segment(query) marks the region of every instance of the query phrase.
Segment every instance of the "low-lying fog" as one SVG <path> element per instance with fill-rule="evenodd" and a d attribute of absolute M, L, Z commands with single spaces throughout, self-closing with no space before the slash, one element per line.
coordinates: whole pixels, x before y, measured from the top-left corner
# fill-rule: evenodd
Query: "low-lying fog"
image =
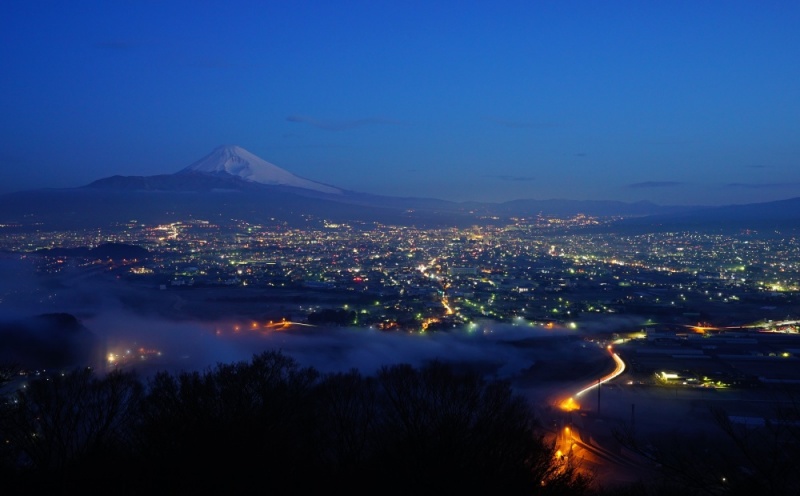
<path fill-rule="evenodd" d="M 581 379 L 595 370 L 614 366 L 605 351 L 584 339 L 588 331 L 605 330 L 631 323 L 608 319 L 581 323 L 579 328 L 546 328 L 521 320 L 506 324 L 484 321 L 448 331 L 413 333 L 366 328 L 312 327 L 299 323 L 283 326 L 238 315 L 228 315 L 218 318 L 192 318 L 192 312 L 186 312 L 186 297 L 176 296 L 176 290 L 134 286 L 99 270 L 73 269 L 55 276 L 43 275 L 35 270 L 35 257 L 0 257 L 0 307 L 0 341 L 19 343 L 19 335 L 33 335 L 36 325 L 10 325 L 46 313 L 73 314 L 83 326 L 79 331 L 52 334 L 63 352 L 83 357 L 86 350 L 76 350 L 77 336 L 92 335 L 95 349 L 91 356 L 96 370 L 110 370 L 116 367 L 133 368 L 145 376 L 157 371 L 203 370 L 220 362 L 248 360 L 256 353 L 265 350 L 279 350 L 294 358 L 303 366 L 312 366 L 322 372 L 346 371 L 355 368 L 369 375 L 382 366 L 400 363 L 418 365 L 431 360 L 441 360 L 455 365 L 476 367 L 489 378 L 507 379 L 530 387 L 536 381 L 548 382 Z M 0 359 L 7 361 L 15 355 L 5 346 L 7 352 Z M 79 346 L 86 347 L 84 338 Z"/>
<path fill-rule="evenodd" d="M 195 308 L 201 308 L 208 294 L 194 289 L 181 291 L 134 285 L 96 270 L 75 269 L 54 277 L 35 271 L 35 257 L 0 256 L 0 364 L 17 362 L 22 358 L 47 361 L 56 356 L 61 359 L 60 367 L 92 365 L 99 372 L 122 368 L 146 377 L 161 370 L 172 372 L 208 369 L 221 362 L 247 361 L 263 350 L 279 350 L 294 358 L 301 366 L 311 366 L 324 373 L 357 369 L 369 375 L 385 365 L 405 363 L 417 366 L 433 359 L 480 371 L 489 379 L 506 379 L 535 406 L 546 410 L 615 368 L 608 352 L 589 339 L 597 333 L 635 328 L 642 323 L 633 318 L 609 317 L 578 321 L 577 327 L 545 327 L 518 319 L 511 323 L 482 321 L 447 331 L 412 333 L 365 328 L 314 327 L 296 323 L 285 326 L 236 314 L 237 307 L 217 302 L 212 315 L 227 309 L 229 314 L 215 319 L 201 312 L 202 318 L 193 318 Z M 670 412 L 672 420 L 685 419 L 686 407 L 679 402 L 648 401 L 659 413 Z M 647 412 L 642 393 L 629 392 L 636 397 L 618 400 L 625 408 L 614 415 L 626 420 L 631 403 L 637 401 L 642 412 Z M 592 394 L 583 399 L 590 408 L 597 398 Z M 54 368 L 40 361 L 27 368 Z M 608 400 L 615 394 L 613 388 L 606 393 Z M 228 289 L 220 289 L 218 294 L 229 295 Z M 666 420 L 651 413 L 646 417 Z M 43 319 L 41 314 L 58 314 Z"/>

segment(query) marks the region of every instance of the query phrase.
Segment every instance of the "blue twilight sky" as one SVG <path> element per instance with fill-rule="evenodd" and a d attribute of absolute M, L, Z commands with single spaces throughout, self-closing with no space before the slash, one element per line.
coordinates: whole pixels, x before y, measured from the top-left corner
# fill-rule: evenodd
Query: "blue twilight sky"
<path fill-rule="evenodd" d="M 149 175 L 176 172 L 223 144 L 236 144 L 295 174 L 348 189 L 393 195 L 488 201 L 534 198 L 649 200 L 662 204 L 714 204 L 747 203 L 800 196 L 800 2 L 794 1 L 456 1 L 203 1 L 133 0 L 71 1 L 3 0 L 0 13 L 0 193 L 40 187 L 75 187 L 109 175 Z"/>

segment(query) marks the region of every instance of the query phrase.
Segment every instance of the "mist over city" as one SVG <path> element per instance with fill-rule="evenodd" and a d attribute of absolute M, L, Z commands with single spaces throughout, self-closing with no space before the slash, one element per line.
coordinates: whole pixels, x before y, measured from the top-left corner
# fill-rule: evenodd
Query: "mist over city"
<path fill-rule="evenodd" d="M 85 328 L 84 333 L 61 337 L 59 344 L 65 355 L 62 368 L 88 365 L 103 370 L 130 368 L 145 376 L 161 370 L 182 371 L 204 370 L 222 362 L 246 361 L 262 350 L 279 349 L 306 365 L 324 372 L 345 372 L 353 368 L 371 374 L 383 366 L 401 363 L 419 365 L 428 361 L 442 361 L 464 366 L 473 366 L 492 377 L 509 380 L 520 380 L 538 361 L 563 362 L 578 352 L 590 357 L 603 354 L 587 348 L 580 336 L 637 325 L 637 317 L 602 317 L 582 321 L 581 333 L 565 324 L 543 326 L 519 317 L 510 322 L 501 322 L 491 319 L 478 319 L 440 333 L 386 332 L 373 325 L 359 327 L 308 324 L 304 318 L 301 322 L 270 321 L 256 318 L 258 311 L 269 307 L 268 302 L 252 305 L 245 316 L 223 309 L 203 319 L 190 312 L 183 312 L 157 288 L 145 291 L 120 284 L 111 277 L 88 276 L 76 268 L 52 278 L 36 274 L 30 260 L 3 259 L 3 295 L 1 320 L 6 323 L 23 320 L 35 314 L 74 314 Z M 93 362 L 82 363 L 86 355 L 85 342 L 91 336 Z M 5 354 L 5 360 L 13 360 L 14 354 Z M 33 341 L 49 339 L 42 335 Z M 58 340 L 58 333 L 48 338 Z M 27 281 L 27 287 L 16 282 Z"/>

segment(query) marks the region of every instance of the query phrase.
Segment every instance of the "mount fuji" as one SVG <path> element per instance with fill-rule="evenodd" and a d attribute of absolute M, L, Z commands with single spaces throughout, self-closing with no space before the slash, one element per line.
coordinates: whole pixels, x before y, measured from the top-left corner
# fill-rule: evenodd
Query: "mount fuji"
<path fill-rule="evenodd" d="M 203 173 L 215 175 L 227 175 L 237 177 L 247 181 L 268 185 L 279 186 L 286 186 L 338 195 L 344 194 L 342 190 L 334 187 L 299 177 L 279 167 L 264 160 L 241 147 L 234 145 L 224 145 L 215 149 L 209 154 L 180 171 L 179 174 Z"/>
<path fill-rule="evenodd" d="M 209 154 L 175 173 L 150 176 L 113 176 L 95 181 L 86 186 L 87 188 L 125 190 L 152 191 L 248 191 L 286 189 L 298 194 L 306 195 L 342 197 L 348 195 L 344 190 L 297 176 L 286 170 L 264 160 L 243 148 L 235 145 L 224 145 L 216 148 Z"/>
<path fill-rule="evenodd" d="M 226 145 L 215 148 L 207 155 L 174 173 L 145 176 L 129 176 L 117 175 L 100 179 L 76 188 L 42 189 L 0 195 L 0 221 L 24 225 L 71 227 L 81 228 L 108 224 L 117 225 L 133 220 L 149 223 L 171 222 L 189 218 L 212 219 L 241 219 L 261 223 L 284 222 L 300 226 L 323 221 L 343 223 L 352 221 L 389 223 L 401 225 L 429 225 L 474 224 L 475 216 L 468 205 L 436 199 L 392 197 L 352 191 L 300 177 L 261 158 L 239 146 Z"/>

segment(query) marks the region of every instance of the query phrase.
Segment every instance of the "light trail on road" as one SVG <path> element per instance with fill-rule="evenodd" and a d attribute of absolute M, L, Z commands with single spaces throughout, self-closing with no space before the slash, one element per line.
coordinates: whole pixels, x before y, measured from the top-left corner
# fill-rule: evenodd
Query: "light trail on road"
<path fill-rule="evenodd" d="M 578 469 L 590 477 L 596 478 L 600 473 L 600 478 L 607 481 L 628 480 L 631 476 L 631 470 L 634 474 L 646 469 L 634 462 L 607 448 L 599 445 L 596 439 L 592 440 L 591 425 L 586 425 L 582 422 L 578 425 L 572 423 L 571 414 L 569 424 L 557 433 L 557 459 L 567 464 L 578 463 Z M 591 384 L 581 389 L 566 399 L 558 403 L 558 407 L 565 412 L 580 410 L 582 406 L 575 400 L 586 393 L 616 378 L 626 370 L 626 364 L 613 349 L 611 345 L 605 347 L 615 364 L 614 370 L 598 379 Z M 584 440 L 579 428 L 587 436 Z M 598 414 L 599 412 L 599 396 L 598 398 Z"/>
<path fill-rule="evenodd" d="M 590 385 L 585 387 L 565 400 L 559 403 L 559 407 L 563 410 L 570 411 L 575 410 L 580 408 L 580 406 L 575 400 L 575 398 L 579 397 L 585 393 L 617 377 L 625 371 L 626 365 L 619 355 L 613 352 L 613 348 L 609 345 L 607 349 L 614 360 L 616 365 L 615 369 L 611 372 Z"/>
<path fill-rule="evenodd" d="M 615 370 L 603 377 L 598 381 L 588 386 L 573 395 L 577 397 L 590 390 L 617 377 L 623 373 L 626 367 L 624 362 L 612 349 L 609 345 L 608 350 L 616 364 Z"/>

